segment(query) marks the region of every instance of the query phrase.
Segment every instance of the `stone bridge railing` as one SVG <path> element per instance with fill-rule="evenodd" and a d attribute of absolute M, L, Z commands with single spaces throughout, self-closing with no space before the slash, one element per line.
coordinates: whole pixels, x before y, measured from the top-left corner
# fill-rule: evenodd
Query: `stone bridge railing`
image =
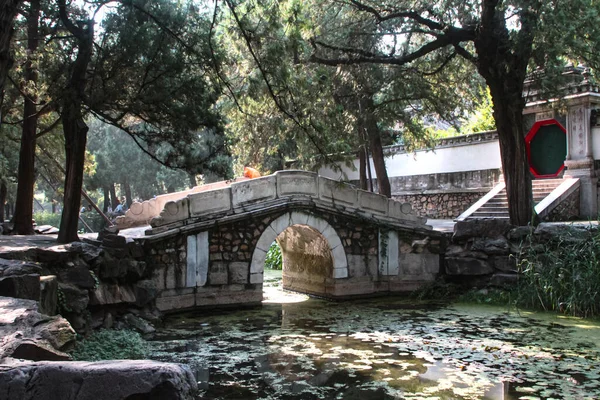
<path fill-rule="evenodd" d="M 229 186 L 233 181 L 223 181 L 194 187 L 188 190 L 160 195 L 148 200 L 141 202 L 133 202 L 124 215 L 116 218 L 116 224 L 120 229 L 124 229 L 136 226 L 141 226 L 148 225 L 152 219 L 158 216 L 168 202 L 175 201 L 185 197 L 189 194 L 216 189 Z M 233 182 L 245 181 L 249 178 L 236 178 Z"/>
<path fill-rule="evenodd" d="M 295 205 L 299 207 L 309 207 L 370 218 L 385 224 L 404 227 L 431 229 L 425 223 L 425 219 L 414 215 L 409 204 L 395 201 L 381 195 L 361 190 L 351 185 L 319 176 L 315 173 L 303 171 L 279 171 L 272 175 L 234 183 L 227 187 L 188 194 L 186 197 L 166 203 L 159 216 L 151 220 L 152 229 L 146 234 L 155 234 L 188 225 L 229 216 L 239 215 L 281 207 Z"/>

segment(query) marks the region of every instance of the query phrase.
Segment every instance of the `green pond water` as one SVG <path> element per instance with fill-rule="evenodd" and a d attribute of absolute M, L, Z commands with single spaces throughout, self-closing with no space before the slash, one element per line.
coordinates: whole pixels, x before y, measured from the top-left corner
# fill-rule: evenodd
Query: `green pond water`
<path fill-rule="evenodd" d="M 600 399 L 600 323 L 540 313 L 509 311 L 505 308 L 456 304 L 450 305 L 416 304 L 414 300 L 391 297 L 345 302 L 330 302 L 282 291 L 278 279 L 268 279 L 265 283 L 265 302 L 262 308 L 173 315 L 150 343 L 154 359 L 189 364 L 199 381 L 200 398 L 211 399 L 569 399 Z"/>

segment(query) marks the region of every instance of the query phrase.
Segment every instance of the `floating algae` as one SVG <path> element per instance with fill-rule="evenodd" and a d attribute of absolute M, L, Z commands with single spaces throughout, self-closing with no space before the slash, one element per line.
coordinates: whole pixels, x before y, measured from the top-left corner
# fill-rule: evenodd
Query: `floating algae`
<path fill-rule="evenodd" d="M 518 312 L 487 306 L 452 305 L 446 306 L 416 305 L 405 299 L 387 298 L 337 303 L 308 299 L 279 304 L 271 298 L 261 309 L 178 315 L 167 319 L 165 328 L 159 331 L 152 342 L 153 359 L 186 363 L 195 370 L 202 390 L 201 397 L 209 399 L 440 399 L 600 399 L 600 324 L 582 320 L 546 314 Z"/>

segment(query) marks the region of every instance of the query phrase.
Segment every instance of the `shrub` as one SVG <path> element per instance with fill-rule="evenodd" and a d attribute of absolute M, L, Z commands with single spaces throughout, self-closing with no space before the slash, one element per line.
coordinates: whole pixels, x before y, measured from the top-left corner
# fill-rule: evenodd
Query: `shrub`
<path fill-rule="evenodd" d="M 33 218 L 38 226 L 45 225 L 50 225 L 59 228 L 61 216 L 61 214 L 52 213 L 44 211 L 45 212 L 40 212 L 34 213 Z"/>
<path fill-rule="evenodd" d="M 265 264 L 265 268 L 273 269 L 278 270 L 282 270 L 283 264 L 282 259 L 282 255 L 281 250 L 277 242 L 273 242 L 270 247 L 266 255 Z"/>
<path fill-rule="evenodd" d="M 600 232 L 591 230 L 582 233 L 578 231 L 577 235 L 567 232 L 553 238 L 542 244 L 535 244 L 531 235 L 526 241 L 519 256 L 518 263 L 521 274 L 517 291 L 517 303 L 522 306 L 553 310 L 577 316 L 589 317 L 600 314 Z"/>
<path fill-rule="evenodd" d="M 146 342 L 139 333 L 131 330 L 114 330 L 102 329 L 92 333 L 89 337 L 78 342 L 71 354 L 74 360 L 81 361 L 94 361 L 120 359 L 142 359 L 146 357 L 148 352 L 148 346 Z"/>
<path fill-rule="evenodd" d="M 55 214 L 48 212 L 40 212 L 34 214 L 33 217 L 36 222 L 37 226 L 46 225 L 50 225 L 59 228 L 60 224 L 61 214 Z M 92 228 L 94 232 L 98 232 L 102 230 L 105 226 L 105 222 L 103 218 L 95 211 L 81 213 L 81 218 Z M 78 226 L 78 232 L 88 232 L 80 220 Z"/>

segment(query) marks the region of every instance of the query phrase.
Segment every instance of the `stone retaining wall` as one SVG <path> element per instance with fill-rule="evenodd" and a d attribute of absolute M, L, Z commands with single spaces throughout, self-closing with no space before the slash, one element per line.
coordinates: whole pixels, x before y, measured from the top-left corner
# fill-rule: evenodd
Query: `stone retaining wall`
<path fill-rule="evenodd" d="M 411 205 L 416 215 L 423 217 L 434 219 L 452 219 L 456 218 L 487 193 L 487 190 L 479 192 L 465 192 L 459 193 L 455 192 L 443 193 L 400 195 L 394 195 L 393 198 L 398 201 L 403 203 L 407 203 Z"/>
<path fill-rule="evenodd" d="M 552 210 L 544 220 L 549 222 L 560 221 L 568 221 L 572 220 L 579 219 L 580 211 L 580 187 L 572 193 L 555 208 Z"/>

